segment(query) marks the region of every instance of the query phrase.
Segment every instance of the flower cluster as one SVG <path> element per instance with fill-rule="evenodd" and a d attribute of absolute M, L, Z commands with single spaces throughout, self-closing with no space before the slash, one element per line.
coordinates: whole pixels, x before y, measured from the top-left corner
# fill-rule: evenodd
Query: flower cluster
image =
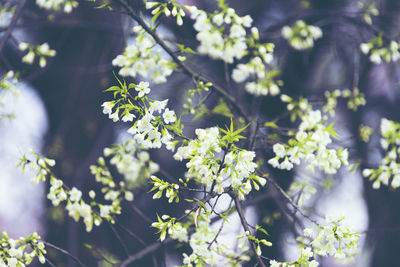
<path fill-rule="evenodd" d="M 319 263 L 316 261 L 311 259 L 314 255 L 310 247 L 306 247 L 301 249 L 301 254 L 299 258 L 295 261 L 291 262 L 278 262 L 275 260 L 270 260 L 270 267 L 301 267 L 305 266 L 310 267 L 318 267 Z"/>
<path fill-rule="evenodd" d="M 366 125 L 361 124 L 359 128 L 359 135 L 360 137 L 363 142 L 368 142 L 370 138 L 370 137 L 373 133 L 373 129 L 370 127 Z"/>
<path fill-rule="evenodd" d="M 132 121 L 136 116 L 130 112 L 134 111 L 139 115 L 133 126 L 128 129 L 128 133 L 132 134 L 135 142 L 145 149 L 154 148 L 160 148 L 164 143 L 167 149 L 174 150 L 177 141 L 173 141 L 173 137 L 170 132 L 176 135 L 182 134 L 180 122 L 176 117 L 175 112 L 166 107 L 169 100 L 158 101 L 149 99 L 146 95 L 150 93 L 149 82 L 140 82 L 139 86 L 132 83 L 128 86 L 120 82 L 120 87 L 114 85 L 105 91 L 113 91 L 115 100 L 106 102 L 102 104 L 104 114 L 109 114 L 109 118 L 114 121 L 118 121 L 121 113 L 123 121 Z M 138 92 L 138 96 L 132 97 L 130 91 L 133 87 Z M 137 102 L 132 103 L 132 99 Z"/>
<path fill-rule="evenodd" d="M 147 181 L 150 176 L 155 173 L 159 170 L 158 164 L 150 160 L 150 156 L 148 152 L 144 151 L 139 148 L 139 145 L 135 140 L 131 139 L 119 145 L 114 145 L 110 148 L 104 148 L 104 155 L 107 157 L 111 157 L 110 162 L 111 164 L 116 166 L 117 171 L 124 176 L 125 180 L 130 188 L 134 188 L 140 186 Z"/>
<path fill-rule="evenodd" d="M 229 187 L 237 191 L 239 198 L 242 199 L 252 190 L 252 186 L 257 189 L 259 188 L 258 183 L 263 186 L 267 183 L 265 179 L 254 174 L 257 164 L 253 161 L 255 158 L 255 152 L 237 148 L 233 145 L 230 145 L 230 152 L 226 151 L 224 156 L 221 155 L 222 147 L 227 147 L 224 141 L 228 140 L 229 132 L 225 131 L 225 136 L 220 136 L 220 130 L 216 127 L 205 129 L 196 129 L 197 138 L 190 141 L 178 148 L 174 156 L 175 159 L 181 161 L 189 158 L 189 162 L 186 163 L 187 171 L 185 175 L 187 179 L 193 179 L 207 187 L 215 189 L 218 194 L 222 193 L 225 189 Z M 219 159 L 223 156 L 223 160 Z"/>
<path fill-rule="evenodd" d="M 0 236 L 0 267 L 22 267 L 30 264 L 37 257 L 43 265 L 46 261 L 44 254 L 47 254 L 44 244 L 40 240 L 40 236 L 35 232 L 31 234 L 26 236 L 25 238 L 21 237 L 17 240 L 10 238 L 6 232 L 2 232 Z"/>
<path fill-rule="evenodd" d="M 36 0 L 36 3 L 39 7 L 44 8 L 48 10 L 51 10 L 58 11 L 62 9 L 64 13 L 69 13 L 73 10 L 72 9 L 77 7 L 78 5 L 78 1 L 72 0 Z"/>
<path fill-rule="evenodd" d="M 304 21 L 298 20 L 293 27 L 285 26 L 282 29 L 282 36 L 289 41 L 289 43 L 294 49 L 299 50 L 304 50 L 312 48 L 314 45 L 314 41 L 322 37 L 323 33 L 319 27 L 311 25 L 307 25 Z"/>
<path fill-rule="evenodd" d="M 331 116 L 335 115 L 335 110 L 337 103 L 337 99 L 340 97 L 344 98 L 342 99 L 347 99 L 347 104 L 348 108 L 354 111 L 357 111 L 358 107 L 366 105 L 366 100 L 364 95 L 358 88 L 354 88 L 353 90 L 348 89 L 342 90 L 326 91 L 325 94 L 326 99 L 326 103 L 323 107 L 323 111 L 325 112 L 329 112 Z"/>
<path fill-rule="evenodd" d="M 280 91 L 278 85 L 274 80 L 275 76 L 280 72 L 274 71 L 269 71 L 268 68 L 269 64 L 271 64 L 273 59 L 273 53 L 274 45 L 270 43 L 263 45 L 255 45 L 257 50 L 253 52 L 256 55 L 250 59 L 248 63 L 244 64 L 238 64 L 236 68 L 232 71 L 232 78 L 236 83 L 240 83 L 244 82 L 250 78 L 253 80 L 245 83 L 245 87 L 246 91 L 254 95 L 267 95 L 269 94 L 273 96 L 279 94 Z"/>
<path fill-rule="evenodd" d="M 23 51 L 28 50 L 28 53 L 22 58 L 22 62 L 29 64 L 33 64 L 35 57 L 39 57 L 39 64 L 41 68 L 45 67 L 47 63 L 46 57 L 53 57 L 56 55 L 56 51 L 51 49 L 47 43 L 44 43 L 40 45 L 34 45 L 23 42 L 19 43 L 19 50 Z"/>
<path fill-rule="evenodd" d="M 176 4 L 176 0 L 172 0 L 167 3 L 153 2 L 146 2 L 146 9 L 153 9 L 151 13 L 153 16 L 153 21 L 155 21 L 159 16 L 163 14 L 168 17 L 171 15 L 176 18 L 177 25 L 181 26 L 183 23 L 183 19 L 181 18 L 185 16 L 184 8 L 182 10 L 181 6 Z"/>
<path fill-rule="evenodd" d="M 157 192 L 153 195 L 153 199 L 157 199 L 161 198 L 164 191 L 165 189 L 165 195 L 167 199 L 168 197 L 168 202 L 171 203 L 175 200 L 177 202 L 179 202 L 179 198 L 178 194 L 179 192 L 179 188 L 180 188 L 178 184 L 175 184 L 164 181 L 154 176 L 150 176 L 153 184 L 153 188 L 149 191 L 151 192 L 157 190 Z"/>
<path fill-rule="evenodd" d="M 181 242 L 187 242 L 188 240 L 188 233 L 186 228 L 182 223 L 178 222 L 176 222 L 176 219 L 167 215 L 163 215 L 161 218 L 157 215 L 158 221 L 153 223 L 152 224 L 151 226 L 158 229 L 158 233 L 160 233 L 160 240 L 162 241 L 166 238 L 166 234 L 168 233 L 172 239 L 176 239 Z"/>
<path fill-rule="evenodd" d="M 113 223 L 114 221 L 113 215 L 121 214 L 121 201 L 125 199 L 129 201 L 133 200 L 133 194 L 127 190 L 124 182 L 120 182 L 117 186 L 112 178 L 103 158 L 98 159 L 98 166 L 90 166 L 92 174 L 96 176 L 96 181 L 103 185 L 102 192 L 106 201 L 111 201 L 110 205 L 101 204 L 95 201 L 96 194 L 93 190 L 88 194 L 92 201 L 88 205 L 82 198 L 82 192 L 78 189 L 74 187 L 71 189 L 64 185 L 62 181 L 56 178 L 49 168 L 55 166 L 55 161 L 44 157 L 40 157 L 37 153 L 32 151 L 31 153 L 35 159 L 29 159 L 24 155 L 17 166 L 21 166 L 23 170 L 27 167 L 36 173 L 31 182 L 36 184 L 41 181 L 45 182 L 48 176 L 50 180 L 50 188 L 47 197 L 54 206 L 58 206 L 61 202 L 66 202 L 66 208 L 68 215 L 77 221 L 82 217 L 86 227 L 87 232 L 91 231 L 93 224 L 97 226 L 101 224 L 103 218 Z"/>
<path fill-rule="evenodd" d="M 345 263 L 352 261 L 354 256 L 359 253 L 358 244 L 360 235 L 354 232 L 348 227 L 342 225 L 342 221 L 344 217 L 337 219 L 329 217 L 327 219 L 330 225 L 324 226 L 320 225 L 316 227 L 304 229 L 304 237 L 298 237 L 298 241 L 304 246 L 311 246 L 315 256 L 334 256 L 335 259 L 340 262 Z"/>
<path fill-rule="evenodd" d="M 9 97 L 11 93 L 15 97 L 20 94 L 20 92 L 17 88 L 16 85 L 18 82 L 18 74 L 16 74 L 12 71 L 8 71 L 3 77 L 0 81 L 0 107 L 5 107 L 7 102 L 9 101 Z M 6 112 L 0 112 L 0 121 L 4 119 L 12 119 L 14 116 L 14 114 Z"/>
<path fill-rule="evenodd" d="M 400 187 L 400 123 L 388 120 L 384 118 L 381 121 L 380 130 L 382 137 L 380 141 L 381 146 L 386 153 L 379 166 L 378 169 L 364 169 L 362 173 L 364 177 L 374 180 L 373 186 L 374 190 L 380 188 L 381 183 L 388 186 L 390 184 L 391 188 L 396 188 Z"/>
<path fill-rule="evenodd" d="M 192 252 L 190 255 L 183 253 L 183 267 L 204 266 L 238 266 L 240 262 L 251 260 L 247 254 L 248 252 L 248 247 L 239 247 L 235 250 L 231 248 L 231 245 L 221 242 L 217 242 L 216 239 L 218 235 L 217 231 L 213 230 L 210 222 L 209 211 L 201 214 L 193 214 L 193 219 L 196 225 L 195 232 L 190 235 L 189 242 Z"/>
<path fill-rule="evenodd" d="M 278 143 L 273 146 L 273 150 L 276 156 L 272 158 L 267 162 L 274 167 L 286 170 L 291 170 L 294 166 L 294 164 L 299 165 L 301 160 L 304 159 L 308 164 L 306 169 L 312 172 L 316 166 L 328 174 L 335 174 L 342 164 L 347 165 L 348 151 L 345 149 L 341 149 L 337 150 L 328 148 L 327 146 L 332 143 L 331 136 L 336 136 L 336 132 L 332 128 L 333 124 L 327 125 L 325 124 L 326 117 L 322 117 L 320 110 L 310 110 L 304 115 L 300 117 L 302 121 L 294 138 L 290 139 L 287 145 Z M 283 162 L 279 162 L 282 158 Z"/>
<path fill-rule="evenodd" d="M 191 18 L 195 20 L 194 29 L 198 32 L 196 36 L 200 44 L 197 51 L 201 54 L 209 55 L 212 59 L 220 59 L 227 63 L 233 63 L 234 59 L 241 59 L 246 55 L 246 51 L 248 47 L 246 43 L 246 28 L 250 28 L 253 20 L 249 15 L 241 17 L 236 14 L 234 9 L 223 6 L 221 11 L 215 11 L 212 15 L 202 10 L 199 10 L 194 6 L 189 7 L 191 14 Z"/>
<path fill-rule="evenodd" d="M 197 139 L 191 140 L 185 145 L 179 147 L 174 155 L 174 159 L 180 161 L 187 159 L 191 160 L 185 164 L 188 169 L 186 173 L 186 178 L 195 178 L 197 181 L 206 186 L 211 186 L 214 180 L 217 180 L 219 173 L 219 167 L 221 162 L 216 155 L 221 152 L 221 142 L 217 126 L 212 128 L 204 129 L 196 129 Z"/>
<path fill-rule="evenodd" d="M 385 45 L 381 34 L 366 43 L 362 43 L 360 46 L 361 52 L 366 55 L 369 55 L 369 60 L 373 63 L 378 64 L 382 63 L 382 59 L 386 62 L 396 62 L 400 58 L 399 45 L 396 41 L 391 41 L 389 45 Z"/>
<path fill-rule="evenodd" d="M 365 22 L 371 25 L 372 25 L 372 16 L 377 16 L 379 15 L 379 11 L 376 7 L 374 3 L 366 3 L 358 2 L 358 6 L 363 13 L 363 17 Z"/>
<path fill-rule="evenodd" d="M 12 18 L 15 11 L 16 6 L 15 5 L 11 7 L 9 3 L 5 3 L 4 5 L 0 3 L 0 27 L 7 27 L 10 23 Z"/>
<path fill-rule="evenodd" d="M 158 84 L 167 82 L 167 77 L 171 75 L 176 66 L 177 65 L 170 60 L 163 57 L 160 48 L 154 48 L 158 47 L 155 40 L 139 26 L 135 26 L 134 30 L 137 34 L 134 44 L 131 44 L 126 47 L 124 52 L 116 57 L 112 62 L 113 65 L 121 68 L 118 73 L 122 76 L 126 76 L 137 77 L 138 74 L 145 78 L 150 75 L 151 80 Z"/>

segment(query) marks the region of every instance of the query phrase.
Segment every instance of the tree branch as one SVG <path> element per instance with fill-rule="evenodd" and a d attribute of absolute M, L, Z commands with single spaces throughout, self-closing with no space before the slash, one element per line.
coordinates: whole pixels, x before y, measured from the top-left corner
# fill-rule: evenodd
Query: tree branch
<path fill-rule="evenodd" d="M 68 256 L 74 260 L 78 265 L 82 267 L 86 267 L 78 258 L 71 254 L 67 251 L 55 245 L 48 242 L 42 240 L 41 242 L 42 242 L 47 246 L 52 248 Z"/>
<path fill-rule="evenodd" d="M 6 31 L 0 41 L 0 51 L 2 51 L 4 47 L 4 46 L 11 35 L 12 32 L 16 26 L 18 20 L 22 14 L 23 11 L 26 3 L 26 0 L 20 0 L 18 7 L 14 14 L 10 23 Z"/>
<path fill-rule="evenodd" d="M 245 218 L 244 213 L 241 206 L 240 202 L 237 196 L 231 196 L 234 198 L 236 209 L 240 218 L 242 226 L 246 233 L 249 233 L 249 229 L 248 224 Z M 259 254 L 258 256 L 257 249 L 255 243 L 248 239 L 248 240 L 250 243 L 251 248 L 255 254 L 257 258 L 258 262 L 262 267 L 266 267 L 266 266 Z"/>

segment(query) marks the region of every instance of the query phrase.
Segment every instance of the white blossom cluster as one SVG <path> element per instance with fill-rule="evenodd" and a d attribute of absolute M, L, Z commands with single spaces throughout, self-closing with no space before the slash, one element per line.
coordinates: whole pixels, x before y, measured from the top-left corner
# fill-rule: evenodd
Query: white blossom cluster
<path fill-rule="evenodd" d="M 160 101 L 148 99 L 146 95 L 150 93 L 149 82 L 140 82 L 139 85 L 131 84 L 130 83 L 129 88 L 121 83 L 121 88 L 114 86 L 108 89 L 110 91 L 121 94 L 121 98 L 111 101 L 104 102 L 102 105 L 104 114 L 109 114 L 109 118 L 115 122 L 120 120 L 120 115 L 122 115 L 122 121 L 132 121 L 136 116 L 130 112 L 133 110 L 140 114 L 133 126 L 128 129 L 128 133 L 132 134 L 135 141 L 144 149 L 159 148 L 165 143 L 166 148 L 173 151 L 176 144 L 172 136 L 167 128 L 179 131 L 175 123 L 178 122 L 174 111 L 167 108 L 168 99 Z M 138 96 L 134 99 L 141 101 L 136 105 L 132 104 L 132 102 L 127 100 L 131 96 L 129 91 L 132 87 L 138 92 Z"/>
<path fill-rule="evenodd" d="M 378 16 L 379 14 L 379 10 L 378 10 L 373 2 L 369 3 L 358 2 L 357 4 L 361 11 L 363 11 L 363 17 L 365 22 L 371 25 L 372 25 L 372 16 Z"/>
<path fill-rule="evenodd" d="M 15 7 L 16 6 L 10 7 L 9 3 L 5 3 L 3 6 L 0 2 L 0 27 L 7 27 L 10 23 L 12 19 L 13 15 L 15 11 Z"/>
<path fill-rule="evenodd" d="M 47 42 L 40 45 L 34 45 L 23 42 L 22 42 L 20 43 L 19 44 L 19 50 L 23 51 L 28 50 L 28 53 L 22 58 L 22 62 L 26 63 L 27 64 L 33 64 L 35 57 L 39 57 L 39 65 L 42 69 L 46 66 L 47 62 L 46 58 L 49 57 L 53 57 L 56 55 L 56 51 L 51 49 Z"/>
<path fill-rule="evenodd" d="M 288 145 L 277 143 L 273 146 L 273 150 L 276 156 L 272 158 L 267 162 L 273 166 L 273 167 L 285 170 L 291 170 L 294 166 L 294 164 L 299 165 L 301 160 L 305 160 L 307 163 L 306 169 L 312 172 L 317 167 L 328 174 L 335 174 L 342 164 L 347 165 L 348 153 L 347 149 L 341 149 L 337 150 L 328 148 L 328 145 L 332 143 L 331 136 L 336 134 L 331 127 L 333 125 L 327 125 L 323 122 L 327 119 L 322 116 L 319 110 L 311 110 L 301 117 L 302 121 L 296 134 L 295 137 L 289 140 Z"/>
<path fill-rule="evenodd" d="M 379 189 L 381 184 L 388 186 L 390 185 L 392 188 L 396 188 L 400 187 L 400 123 L 398 123 L 384 118 L 381 120 L 380 131 L 382 137 L 380 141 L 381 147 L 385 151 L 385 155 L 380 164 L 378 169 L 364 169 L 362 173 L 364 177 L 374 180 L 373 187 L 375 189 Z"/>
<path fill-rule="evenodd" d="M 221 242 L 216 242 L 215 238 L 217 234 L 217 231 L 213 230 L 211 226 L 210 219 L 207 213 L 203 213 L 198 216 L 194 214 L 192 219 L 197 221 L 195 231 L 190 235 L 189 244 L 192 250 L 192 254 L 183 253 L 183 267 L 206 266 L 229 266 L 232 264 L 242 261 L 247 261 L 250 259 L 246 254 L 248 248 L 240 248 L 235 251 L 231 250 L 228 245 Z"/>
<path fill-rule="evenodd" d="M 104 148 L 104 154 L 107 158 L 111 156 L 110 163 L 116 167 L 118 172 L 123 175 L 130 188 L 131 187 L 137 187 L 143 184 L 152 174 L 156 173 L 159 169 L 158 164 L 150 160 L 150 156 L 148 152 L 139 149 L 138 142 L 137 144 L 135 140 L 131 139 L 126 142 L 120 145 L 115 145 L 110 148 Z"/>
<path fill-rule="evenodd" d="M 285 25 L 282 29 L 282 36 L 289 41 L 289 43 L 294 49 L 299 50 L 306 50 L 312 48 L 314 45 L 315 40 L 320 39 L 323 35 L 322 31 L 319 27 L 311 25 L 307 25 L 303 20 L 299 20 L 291 27 Z"/>
<path fill-rule="evenodd" d="M 269 265 L 270 263 L 270 267 L 301 267 L 305 266 L 310 267 L 318 267 L 319 263 L 315 260 L 311 260 L 311 259 L 314 255 L 310 247 L 306 247 L 301 249 L 301 254 L 299 258 L 296 261 L 292 262 L 278 262 L 275 260 L 270 260 Z"/>
<path fill-rule="evenodd" d="M 353 232 L 349 227 L 342 225 L 341 221 L 345 218 L 336 219 L 328 216 L 327 221 L 330 223 L 326 226 L 319 225 L 318 227 L 304 229 L 304 237 L 298 237 L 298 241 L 307 246 L 311 246 L 315 256 L 333 256 L 338 262 L 345 263 L 351 262 L 354 256 L 359 253 L 358 243 L 360 235 Z"/>
<path fill-rule="evenodd" d="M 77 7 L 78 5 L 78 1 L 72 0 L 36 0 L 36 4 L 40 7 L 48 10 L 52 10 L 57 11 L 61 10 L 66 13 L 69 13 L 73 10 L 72 9 Z"/>
<path fill-rule="evenodd" d="M 326 103 L 323 107 L 323 111 L 328 113 L 328 111 L 331 116 L 335 115 L 335 110 L 337 103 L 337 99 L 340 97 L 347 99 L 347 104 L 348 108 L 354 111 L 357 111 L 358 107 L 366 105 L 366 100 L 364 94 L 357 88 L 352 89 L 354 90 L 347 89 L 343 90 L 339 90 L 337 89 L 331 92 L 326 90 L 325 95 L 326 99 Z"/>
<path fill-rule="evenodd" d="M 36 152 L 32 151 L 33 159 L 29 159 L 24 155 L 18 164 L 23 170 L 27 167 L 36 173 L 31 182 L 36 184 L 41 181 L 45 182 L 48 176 L 50 180 L 50 188 L 47 197 L 55 207 L 61 203 L 66 202 L 66 208 L 68 215 L 76 221 L 82 218 L 88 232 L 92 230 L 93 224 L 97 226 L 101 224 L 103 218 L 113 223 L 114 221 L 113 216 L 121 213 L 121 200 L 131 201 L 133 198 L 133 194 L 127 190 L 124 182 L 120 182 L 118 186 L 115 184 L 107 167 L 103 158 L 99 158 L 98 162 L 99 166 L 94 165 L 90 167 L 92 174 L 96 176 L 96 181 L 104 185 L 102 189 L 104 196 L 104 200 L 111 201 L 110 205 L 100 204 L 94 200 L 96 196 L 94 191 L 89 192 L 89 196 L 92 200 L 88 205 L 82 198 L 82 192 L 78 189 L 74 187 L 71 189 L 64 185 L 63 182 L 55 177 L 49 168 L 55 165 L 54 160 L 39 156 Z"/>
<path fill-rule="evenodd" d="M 178 204 L 179 198 L 178 194 L 180 188 L 178 184 L 175 184 L 164 181 L 160 179 L 155 176 L 151 176 L 152 184 L 153 182 L 153 188 L 148 192 L 151 192 L 157 190 L 157 192 L 153 195 L 153 199 L 157 199 L 161 198 L 164 191 L 165 191 L 165 195 L 167 199 L 168 197 L 168 202 L 171 203 L 175 200 Z"/>
<path fill-rule="evenodd" d="M 209 55 L 212 59 L 220 59 L 227 63 L 233 63 L 235 59 L 241 59 L 246 55 L 248 47 L 246 43 L 246 28 L 250 28 L 253 22 L 252 18 L 248 15 L 241 17 L 236 14 L 234 9 L 230 8 L 225 8 L 221 11 L 210 14 L 202 10 L 198 10 L 195 6 L 190 6 L 191 18 L 195 20 L 194 29 L 198 32 L 196 37 L 200 44 L 197 50 L 201 54 Z"/>
<path fill-rule="evenodd" d="M 164 215 L 160 218 L 159 216 L 157 222 L 152 223 L 152 227 L 159 229 L 160 237 L 160 241 L 163 241 L 166 237 L 167 232 L 171 238 L 177 240 L 181 242 L 187 242 L 188 240 L 188 232 L 186 228 L 187 227 L 184 227 L 182 223 L 178 222 L 176 222 L 176 219 L 168 215 Z"/>
<path fill-rule="evenodd" d="M 47 253 L 44 244 L 40 240 L 40 236 L 35 232 L 29 235 L 25 238 L 21 237 L 17 239 L 10 238 L 6 232 L 2 232 L 0 236 L 0 267 L 23 267 L 30 264 L 37 257 L 42 265 L 46 262 L 45 254 Z"/>
<path fill-rule="evenodd" d="M 275 72 L 268 72 L 267 66 L 272 63 L 273 57 L 273 45 L 269 44 L 271 45 L 261 46 L 258 48 L 260 56 L 256 56 L 250 59 L 250 61 L 246 64 L 238 64 L 236 68 L 232 71 L 232 78 L 236 83 L 240 83 L 244 82 L 250 78 L 252 78 L 252 81 L 246 82 L 245 87 L 246 91 L 251 94 L 258 96 L 263 96 L 269 94 L 273 96 L 279 94 L 280 90 L 278 86 L 273 79 L 274 77 L 270 74 L 275 74 Z"/>
<path fill-rule="evenodd" d="M 0 81 L 0 108 L 5 107 L 10 98 L 11 95 L 15 97 L 19 96 L 20 92 L 16 86 L 18 82 L 18 74 L 15 74 L 14 71 L 8 71 L 3 77 Z M 4 112 L 0 110 L 0 122 L 4 119 L 9 119 L 13 118 L 14 114 L 4 111 Z"/>
<path fill-rule="evenodd" d="M 164 58 L 161 52 L 161 48 L 158 47 L 155 40 L 139 26 L 135 26 L 134 30 L 137 34 L 134 44 L 127 45 L 123 54 L 117 56 L 112 62 L 113 65 L 120 67 L 119 74 L 124 77 L 129 76 L 136 78 L 138 74 L 145 78 L 150 75 L 151 80 L 158 84 L 164 83 L 167 81 L 167 77 L 171 75 L 176 65 L 171 60 Z"/>
<path fill-rule="evenodd" d="M 128 133 L 132 134 L 134 139 L 139 144 L 145 149 L 154 148 L 160 148 L 162 144 L 165 144 L 167 149 L 174 150 L 173 136 L 164 128 L 158 126 L 161 124 L 167 125 L 176 122 L 176 116 L 173 110 L 170 110 L 166 107 L 168 100 L 164 100 L 162 101 L 154 101 L 150 103 L 150 108 L 146 110 L 144 115 L 134 123 L 132 127 L 128 129 Z M 157 112 L 159 116 L 156 115 Z"/>
<path fill-rule="evenodd" d="M 389 62 L 396 62 L 400 57 L 399 46 L 398 42 L 392 40 L 388 46 L 383 45 L 382 35 L 376 37 L 365 43 L 361 43 L 360 47 L 362 54 L 369 55 L 369 59 L 372 63 L 381 65 L 382 61 Z"/>
<path fill-rule="evenodd" d="M 233 149 L 225 154 L 222 163 L 220 158 L 223 145 L 222 139 L 218 127 L 213 127 L 206 129 L 196 129 L 197 138 L 190 141 L 185 145 L 180 146 L 174 156 L 174 159 L 181 161 L 185 159 L 190 159 L 186 164 L 188 170 L 185 174 L 186 178 L 190 179 L 194 179 L 205 186 L 210 188 L 214 185 L 217 193 L 222 193 L 226 188 L 230 187 L 237 191 L 239 198 L 242 199 L 252 190 L 252 183 L 254 188 L 259 189 L 257 182 L 263 186 L 267 183 L 265 179 L 254 174 L 257 165 L 254 161 L 255 157 L 255 152 L 238 149 Z"/>
<path fill-rule="evenodd" d="M 172 0 L 167 3 L 155 2 L 146 2 L 145 6 L 147 10 L 148 9 L 153 9 L 151 13 L 153 15 L 153 20 L 155 20 L 154 18 L 158 18 L 161 14 L 163 14 L 167 17 L 171 16 L 176 17 L 176 19 L 177 25 L 181 26 L 183 23 L 183 19 L 182 19 L 185 15 L 185 13 L 183 9 L 182 9 L 180 5 L 175 4 L 175 0 Z"/>
<path fill-rule="evenodd" d="M 187 159 L 191 160 L 185 164 L 188 169 L 186 173 L 186 178 L 195 178 L 203 185 L 211 187 L 212 183 L 219 177 L 219 171 L 220 161 L 216 155 L 222 151 L 220 142 L 219 131 L 217 127 L 214 127 L 206 129 L 196 129 L 197 139 L 191 140 L 187 145 L 183 145 L 179 147 L 174 155 L 174 159 L 180 161 Z"/>

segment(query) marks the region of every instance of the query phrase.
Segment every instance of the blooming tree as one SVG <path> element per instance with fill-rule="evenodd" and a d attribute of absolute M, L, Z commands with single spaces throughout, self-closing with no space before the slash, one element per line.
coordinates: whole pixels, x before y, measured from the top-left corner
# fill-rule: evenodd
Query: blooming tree
<path fill-rule="evenodd" d="M 324 40 L 324 26 L 297 18 L 278 26 L 278 41 L 274 42 L 256 24 L 251 16 L 240 14 L 224 0 L 218 0 L 214 10 L 203 10 L 195 2 L 191 4 L 176 0 L 164 1 L 90 0 L 94 7 L 121 13 L 130 21 L 132 37 L 124 50 L 111 61 L 116 71 L 113 85 L 101 89 L 108 99 L 97 108 L 111 121 L 123 126 L 129 137 L 123 141 L 104 148 L 102 153 L 89 169 L 97 185 L 86 192 L 77 185 L 67 183 L 56 170 L 57 162 L 32 150 L 23 155 L 18 164 L 22 171 L 28 169 L 34 173 L 31 182 L 35 184 L 45 182 L 48 186 L 47 198 L 54 207 L 62 207 L 75 222 L 84 224 L 88 233 L 103 224 L 118 225 L 128 235 L 143 245 L 143 249 L 119 259 L 105 260 L 117 266 L 126 266 L 172 244 L 183 246 L 179 266 L 239 266 L 254 263 L 260 266 L 319 267 L 321 258 L 331 256 L 340 263 L 351 263 L 361 250 L 359 242 L 362 234 L 345 225 L 344 218 L 321 217 L 303 206 L 309 198 L 323 189 L 323 183 L 316 185 L 308 180 L 293 182 L 288 190 L 282 185 L 285 174 L 304 168 L 311 176 L 319 172 L 324 176 L 335 177 L 342 168 L 360 172 L 372 181 L 371 186 L 376 190 L 382 185 L 395 189 L 400 186 L 400 124 L 383 117 L 381 121 L 379 134 L 383 158 L 378 166 L 363 167 L 345 144 L 344 138 L 336 128 L 338 103 L 343 103 L 350 112 L 358 112 L 367 102 L 355 79 L 352 89 L 327 90 L 317 101 L 306 95 L 300 96 L 287 89 L 280 73 L 281 64 L 276 52 L 282 43 L 290 49 L 305 52 L 313 49 L 316 43 Z M 270 256 L 269 248 L 276 245 L 269 233 L 269 224 L 262 220 L 252 223 L 246 213 L 246 208 L 269 201 L 274 197 L 284 214 L 288 212 L 298 248 L 298 257 L 290 262 Z M 48 247 L 69 256 L 80 266 L 85 266 L 84 262 L 65 250 L 51 243 L 41 240 L 37 233 L 28 234 L 26 238 L 13 239 L 4 232 L 1 237 L 0 266 L 28 266 L 36 256 L 41 263 L 54 264 L 46 252 Z M 355 14 L 344 17 L 371 30 L 375 36 L 359 41 L 356 53 L 366 55 L 369 61 L 375 64 L 395 62 L 399 56 L 399 44 L 375 28 L 373 20 L 379 13 L 375 6 L 360 3 Z M 22 54 L 20 63 L 44 67 L 58 54 L 47 42 L 39 44 L 18 41 L 18 48 Z M 161 96 L 158 85 L 163 84 L 168 88 L 175 73 L 181 73 L 192 82 L 191 88 L 187 88 L 180 106 Z M 27 1 L 21 0 L 12 7 L 5 5 L 1 10 L 5 31 L 0 41 L 0 51 L 5 46 L 21 17 Z M 170 206 L 163 214 L 156 210 L 150 218 L 135 207 L 134 192 L 146 187 L 153 200 L 160 199 Z M 146 244 L 131 225 L 124 225 L 122 219 L 131 209 L 140 214 L 149 225 L 156 241 L 152 244 Z M 18 93 L 19 72 L 11 68 L 6 70 L 0 83 L 1 109 L 6 105 L 8 93 Z M 36 5 L 48 12 L 74 13 L 79 1 L 62 0 L 37 0 Z M 196 43 L 182 43 L 164 37 L 161 33 L 163 25 L 171 27 L 186 27 L 195 33 Z M 199 58 L 205 58 L 223 67 L 223 78 L 215 79 L 204 73 L 193 63 Z M 159 152 L 180 163 L 184 171 L 179 177 L 172 176 L 168 165 L 153 158 Z M 220 119 L 195 129 L 184 128 L 188 120 L 220 116 Z M 265 98 L 280 104 L 282 111 L 278 116 L 271 116 L 261 105 Z M 373 131 L 371 127 L 360 125 L 360 140 L 368 142 Z M 241 228 L 233 238 L 228 228 L 237 218 Z M 0 120 L 7 121 L 13 119 L 12 114 L 2 113 L 0 108 Z M 122 246 L 126 247 L 122 238 L 114 231 Z M 161 260 L 154 256 L 152 264 L 157 265 Z"/>

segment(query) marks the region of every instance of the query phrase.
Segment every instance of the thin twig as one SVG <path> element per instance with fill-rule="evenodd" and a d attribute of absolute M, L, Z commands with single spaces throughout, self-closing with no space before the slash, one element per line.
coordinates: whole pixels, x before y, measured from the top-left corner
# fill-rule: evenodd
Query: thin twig
<path fill-rule="evenodd" d="M 246 220 L 239 200 L 237 196 L 231 196 L 234 198 L 235 206 L 241 221 L 242 226 L 246 233 L 250 233 L 249 228 Z M 266 266 L 259 254 L 258 255 L 256 246 L 254 242 L 249 239 L 251 249 L 252 249 L 256 256 L 259 264 L 263 267 L 267 267 Z"/>
<path fill-rule="evenodd" d="M 144 246 L 148 245 L 138 236 L 123 225 L 117 221 L 116 220 L 117 225 L 123 230 L 140 243 Z"/>
<path fill-rule="evenodd" d="M 0 51 L 2 51 L 4 47 L 4 46 L 11 35 L 12 32 L 16 26 L 18 20 L 22 14 L 26 3 L 26 0 L 20 0 L 17 10 L 15 12 L 9 25 L 1 40 L 0 41 Z"/>
<path fill-rule="evenodd" d="M 113 225 L 109 222 L 108 223 L 112 231 L 118 240 L 122 247 L 126 255 L 129 255 L 129 251 L 126 245 L 117 231 Z"/>
<path fill-rule="evenodd" d="M 136 261 L 141 259 L 147 255 L 156 251 L 162 246 L 172 242 L 173 240 L 169 238 L 162 243 L 160 242 L 156 242 L 148 246 L 134 254 L 131 255 L 126 259 L 119 264 L 118 264 L 115 266 L 121 267 L 125 267 L 129 264 Z"/>
<path fill-rule="evenodd" d="M 52 248 L 68 256 L 74 260 L 78 265 L 82 267 L 86 267 L 78 258 L 71 254 L 67 251 L 51 243 L 44 241 L 40 241 L 42 242 L 47 246 Z"/>
<path fill-rule="evenodd" d="M 316 225 L 318 225 L 320 224 L 309 216 L 304 213 L 303 212 L 293 201 L 286 193 L 277 183 L 274 179 L 267 177 L 266 178 L 278 191 L 288 202 L 295 210 L 299 212 L 302 216 L 310 221 Z"/>

